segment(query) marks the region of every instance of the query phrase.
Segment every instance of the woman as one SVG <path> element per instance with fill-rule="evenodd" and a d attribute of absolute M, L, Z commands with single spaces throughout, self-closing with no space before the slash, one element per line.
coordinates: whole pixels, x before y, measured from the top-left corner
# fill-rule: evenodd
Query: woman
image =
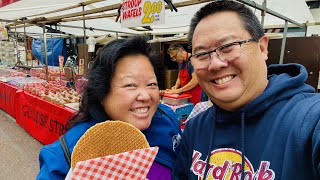
<path fill-rule="evenodd" d="M 171 170 L 174 166 L 175 158 L 179 148 L 181 131 L 175 114 L 171 109 L 163 105 L 159 104 L 159 91 L 158 84 L 155 72 L 155 59 L 150 46 L 142 36 L 127 39 L 115 40 L 104 46 L 97 57 L 93 66 L 88 75 L 88 81 L 82 97 L 81 106 L 77 115 L 71 122 L 72 128 L 65 135 L 65 139 L 69 150 L 71 153 L 78 139 L 91 127 L 97 123 L 114 119 L 121 120 L 131 124 L 140 130 L 144 133 L 151 147 L 154 146 L 159 146 L 159 151 L 147 177 L 149 179 L 171 179 Z M 59 140 L 51 144 L 43 147 L 39 154 L 40 170 L 37 179 L 64 179 L 70 168 L 64 154 Z"/>

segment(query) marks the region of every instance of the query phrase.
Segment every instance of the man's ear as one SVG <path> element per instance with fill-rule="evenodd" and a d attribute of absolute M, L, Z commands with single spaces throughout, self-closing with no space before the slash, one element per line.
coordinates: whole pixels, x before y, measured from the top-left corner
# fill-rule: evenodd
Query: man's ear
<path fill-rule="evenodd" d="M 268 37 L 264 36 L 260 39 L 259 43 L 259 47 L 262 54 L 264 58 L 264 60 L 267 60 L 268 58 Z"/>

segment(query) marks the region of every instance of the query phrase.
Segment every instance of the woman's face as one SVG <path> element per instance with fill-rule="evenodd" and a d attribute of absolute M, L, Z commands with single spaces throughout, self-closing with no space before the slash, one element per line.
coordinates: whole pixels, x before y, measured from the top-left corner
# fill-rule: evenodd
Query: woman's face
<path fill-rule="evenodd" d="M 109 116 L 113 120 L 120 120 L 131 124 L 140 130 L 144 130 L 148 128 L 151 123 L 152 118 L 156 111 L 159 101 L 159 90 L 157 80 L 154 71 L 153 67 L 146 56 L 140 55 L 131 55 L 124 57 L 117 62 L 116 69 L 112 80 L 111 81 L 111 89 L 102 102 L 105 111 Z"/>

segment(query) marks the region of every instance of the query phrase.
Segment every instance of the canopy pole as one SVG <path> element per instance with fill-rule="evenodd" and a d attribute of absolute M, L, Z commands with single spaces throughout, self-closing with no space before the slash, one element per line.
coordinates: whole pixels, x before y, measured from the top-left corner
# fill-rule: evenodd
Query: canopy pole
<path fill-rule="evenodd" d="M 119 8 L 120 4 L 121 3 L 116 3 L 118 4 L 108 5 L 110 6 L 105 6 L 93 9 L 84 11 L 85 12 L 79 12 L 67 14 L 59 16 L 56 16 L 47 18 L 41 17 L 44 19 L 38 18 L 30 19 L 23 21 L 17 21 L 13 23 L 7 24 L 8 27 L 20 24 L 23 24 L 24 22 L 33 24 L 38 23 L 43 23 L 48 24 L 53 22 L 59 21 L 59 22 L 63 19 L 67 18 L 80 17 L 83 15 L 87 15 L 94 14 L 102 12 L 115 10 Z M 213 1 L 211 0 L 191 0 L 182 2 L 176 3 L 174 3 L 174 4 L 176 8 L 181 7 L 209 2 Z M 116 16 L 118 14 L 116 13 L 112 13 L 112 16 Z M 165 9 L 169 9 L 168 4 L 167 6 L 166 4 Z M 87 3 L 83 2 L 82 5 L 88 5 Z M 110 17 L 110 15 L 106 14 L 107 17 Z M 78 21 L 80 20 L 75 20 Z"/>
<path fill-rule="evenodd" d="M 26 27 L 24 27 L 24 37 L 25 51 L 25 56 L 26 64 L 28 67 L 28 62 L 27 49 L 27 40 L 26 31 Z M 25 23 L 24 24 L 25 26 Z"/>
<path fill-rule="evenodd" d="M 84 43 L 86 43 L 86 30 L 85 19 L 85 15 L 83 14 L 83 19 L 84 17 L 83 21 L 83 25 L 84 37 Z M 82 7 L 83 12 L 85 11 L 84 6 L 83 4 Z"/>
<path fill-rule="evenodd" d="M 91 26 L 92 31 L 93 30 L 108 32 L 118 33 L 131 34 L 136 35 L 140 33 L 134 33 L 121 31 L 109 30 L 102 29 L 96 28 L 92 28 Z M 81 29 L 84 28 L 79 26 L 65 25 L 59 25 L 58 23 L 58 26 L 63 27 L 72 28 L 76 28 Z M 91 28 L 85 27 L 86 29 L 90 29 Z"/>
<path fill-rule="evenodd" d="M 18 65 L 20 61 L 19 57 L 18 44 L 18 36 L 16 26 L 15 29 L 15 36 L 14 36 L 16 40 L 16 42 L 14 43 L 16 47 L 16 52 L 17 61 Z"/>
<path fill-rule="evenodd" d="M 51 55 L 52 59 L 52 66 L 56 66 L 54 64 L 54 51 L 53 38 L 52 33 L 51 36 L 51 49 L 52 53 L 51 51 L 52 57 Z"/>
<path fill-rule="evenodd" d="M 38 64 L 39 66 L 40 64 L 40 62 L 44 64 L 44 46 L 41 44 L 43 44 L 41 40 L 43 40 L 43 32 L 41 35 L 40 33 L 36 36 L 39 36 L 40 41 L 41 45 L 41 62 L 39 59 Z"/>
<path fill-rule="evenodd" d="M 283 64 L 284 54 L 286 42 L 287 31 L 288 27 L 288 21 L 285 21 L 285 24 L 283 36 L 281 48 L 280 57 L 279 64 Z"/>
<path fill-rule="evenodd" d="M 263 27 L 264 26 L 264 22 L 266 14 L 267 3 L 266 0 L 264 0 L 262 4 L 263 11 L 262 9 L 261 12 L 261 26 Z"/>
<path fill-rule="evenodd" d="M 43 24 L 43 34 L 44 48 L 44 52 L 46 63 L 46 79 L 47 83 L 49 79 L 48 77 L 49 73 L 48 75 L 48 63 L 47 50 L 46 35 L 45 31 L 45 27 Z"/>
<path fill-rule="evenodd" d="M 298 26 L 304 29 L 305 29 L 306 25 L 299 23 L 291 19 L 276 12 L 270 9 L 266 8 L 265 7 L 265 11 L 270 14 L 274 16 L 289 22 Z M 262 6 L 258 4 L 255 3 L 255 2 L 247 0 L 236 0 L 243 3 L 249 6 L 254 7 L 255 7 L 260 10 L 264 10 Z"/>

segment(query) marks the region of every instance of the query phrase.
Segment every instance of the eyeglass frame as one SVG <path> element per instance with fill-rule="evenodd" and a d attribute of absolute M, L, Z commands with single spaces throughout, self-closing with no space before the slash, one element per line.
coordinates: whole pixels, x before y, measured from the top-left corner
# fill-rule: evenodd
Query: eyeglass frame
<path fill-rule="evenodd" d="M 174 56 L 171 57 L 170 55 L 171 60 L 175 62 L 177 59 L 176 60 L 178 53 L 182 50 L 178 49 L 177 48 L 176 53 Z M 173 59 L 173 57 L 174 57 L 174 58 Z"/>
<path fill-rule="evenodd" d="M 241 45 L 249 42 L 259 42 L 253 38 L 249 38 L 251 39 L 241 40 L 243 41 L 237 41 L 225 44 L 221 46 L 220 46 L 215 49 L 211 51 L 203 52 L 194 54 L 189 57 L 189 60 L 192 61 L 192 58 L 196 56 L 202 55 L 206 55 L 209 54 L 210 59 L 212 58 L 211 55 L 211 53 L 216 52 L 216 54 L 219 60 L 223 61 L 221 62 L 227 62 L 224 60 L 220 59 L 219 54 L 217 54 L 217 50 L 233 45 L 240 45 L 241 48 Z"/>

